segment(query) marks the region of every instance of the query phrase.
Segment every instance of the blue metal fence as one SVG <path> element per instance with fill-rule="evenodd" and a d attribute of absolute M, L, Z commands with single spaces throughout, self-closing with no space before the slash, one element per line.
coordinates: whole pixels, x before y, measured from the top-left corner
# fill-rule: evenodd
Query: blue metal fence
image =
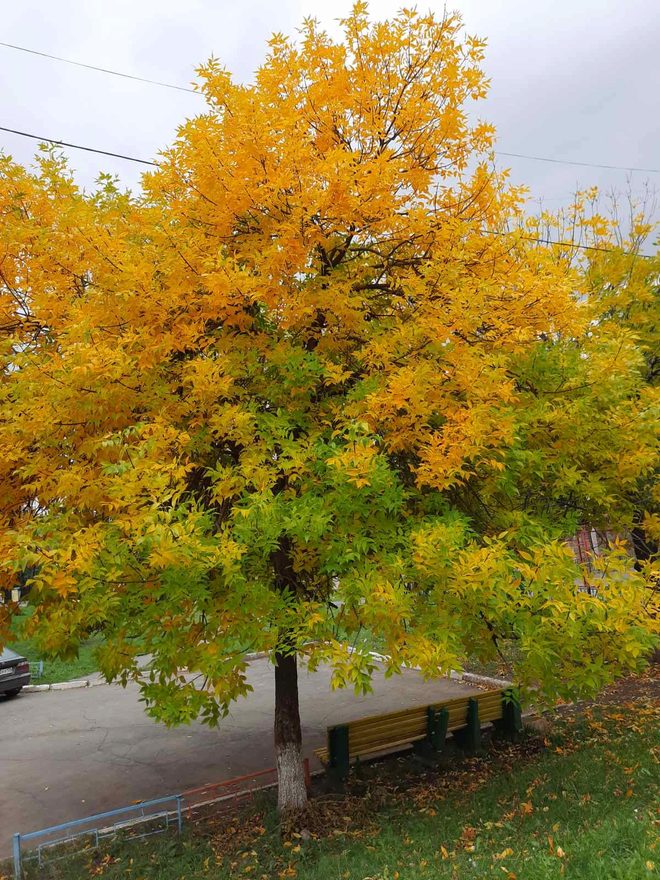
<path fill-rule="evenodd" d="M 145 823 L 163 820 L 164 826 L 155 831 L 145 831 L 131 836 L 138 837 L 145 837 L 151 834 L 166 831 L 171 825 L 175 825 L 179 834 L 182 829 L 182 803 L 183 795 L 178 794 L 152 800 L 94 815 L 25 834 L 13 834 L 12 847 L 15 880 L 21 880 L 23 867 L 27 862 L 34 861 L 41 867 L 48 855 L 49 850 L 72 842 L 84 837 L 91 837 L 97 847 L 100 840 L 115 835 L 120 831 L 129 831 L 137 828 Z M 30 849 L 25 849 L 24 844 L 31 844 Z"/>

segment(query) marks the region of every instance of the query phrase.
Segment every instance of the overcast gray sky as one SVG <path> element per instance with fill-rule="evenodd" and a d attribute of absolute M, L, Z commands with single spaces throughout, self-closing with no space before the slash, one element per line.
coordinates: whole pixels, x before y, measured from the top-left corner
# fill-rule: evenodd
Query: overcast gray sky
<path fill-rule="evenodd" d="M 467 31 L 488 38 L 486 69 L 493 82 L 490 97 L 481 104 L 479 115 L 497 125 L 499 150 L 575 161 L 660 169 L 660 61 L 660 12 L 657 0 L 451 0 L 446 5 L 462 11 Z M 195 66 L 214 53 L 241 80 L 246 81 L 263 59 L 265 42 L 273 31 L 292 33 L 305 15 L 313 15 L 331 30 L 352 5 L 351 0 L 277 0 L 112 0 L 1 0 L 0 41 L 171 83 L 190 84 Z M 204 107 L 200 97 L 75 67 L 0 47 L 1 126 L 148 159 L 171 140 L 178 124 Z M 568 201 L 576 185 L 626 189 L 628 172 L 500 158 L 499 163 L 511 167 L 513 180 L 530 185 L 534 198 L 542 198 L 549 209 Z M 101 169 L 116 173 L 127 186 L 139 186 L 140 165 L 67 149 L 80 183 L 89 186 Z M 30 163 L 36 143 L 0 131 L 0 146 L 19 162 Z M 384 18 L 412 0 L 371 0 L 371 15 Z M 635 172 L 631 176 L 633 190 L 640 193 L 646 180 L 660 188 L 660 175 Z M 441 13 L 445 3 L 425 1 L 416 5 Z"/>

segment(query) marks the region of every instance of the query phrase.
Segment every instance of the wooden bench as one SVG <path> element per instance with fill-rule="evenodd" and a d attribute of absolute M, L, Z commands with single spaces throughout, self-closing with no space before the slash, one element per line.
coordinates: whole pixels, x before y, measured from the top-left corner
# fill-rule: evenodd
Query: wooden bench
<path fill-rule="evenodd" d="M 405 749 L 423 741 L 432 752 L 440 753 L 444 749 L 447 734 L 451 732 L 468 751 L 475 752 L 480 748 L 482 723 L 492 722 L 513 737 L 522 729 L 520 707 L 509 690 L 498 689 L 468 695 L 429 705 L 418 706 L 378 716 L 372 716 L 327 728 L 327 746 L 314 751 L 318 758 L 341 779 L 347 776 L 351 761 L 372 758 L 376 756 Z"/>

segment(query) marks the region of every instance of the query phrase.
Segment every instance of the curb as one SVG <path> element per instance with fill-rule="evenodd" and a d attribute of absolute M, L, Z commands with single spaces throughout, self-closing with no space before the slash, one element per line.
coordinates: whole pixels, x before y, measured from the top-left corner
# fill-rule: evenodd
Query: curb
<path fill-rule="evenodd" d="M 468 672 L 463 673 L 454 673 L 451 675 L 457 675 L 458 678 L 469 683 L 482 684 L 498 687 L 512 687 L 514 683 L 509 680 L 491 677 Z"/>
<path fill-rule="evenodd" d="M 104 680 L 97 681 L 97 680 L 84 679 L 82 680 L 74 680 L 49 684 L 34 684 L 26 685 L 21 689 L 27 693 L 43 692 L 53 690 L 66 690 L 83 688 L 96 686 L 102 684 L 107 684 Z"/>
<path fill-rule="evenodd" d="M 257 652 L 245 654 L 243 659 L 248 662 L 259 659 L 262 659 L 270 655 L 270 651 L 260 651 L 262 652 Z"/>

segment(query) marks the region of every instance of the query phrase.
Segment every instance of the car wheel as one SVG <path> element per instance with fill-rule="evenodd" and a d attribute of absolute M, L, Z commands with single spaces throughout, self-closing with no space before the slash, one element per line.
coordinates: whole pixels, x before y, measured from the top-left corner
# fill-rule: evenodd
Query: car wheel
<path fill-rule="evenodd" d="M 22 689 L 22 687 L 21 687 L 13 689 L 9 690 L 8 689 L 5 693 L 7 697 L 14 697 L 18 695 Z"/>

